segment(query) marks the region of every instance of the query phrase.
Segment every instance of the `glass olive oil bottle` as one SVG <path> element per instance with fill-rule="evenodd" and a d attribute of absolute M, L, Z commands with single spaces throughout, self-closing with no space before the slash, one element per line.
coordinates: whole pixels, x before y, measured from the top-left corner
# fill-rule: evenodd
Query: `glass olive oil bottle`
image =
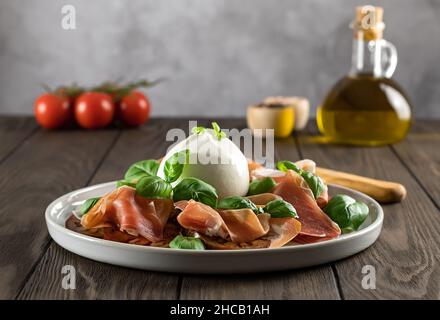
<path fill-rule="evenodd" d="M 394 143 L 404 138 L 409 129 L 411 120 L 411 111 L 409 99 L 397 83 L 391 79 L 397 64 L 397 51 L 391 43 L 383 39 L 383 33 L 385 26 L 382 21 L 383 9 L 379 7 L 363 6 L 356 8 L 356 18 L 353 24 L 354 34 L 352 62 L 352 67 L 350 73 L 338 82 L 328 94 L 321 106 L 318 108 L 317 119 L 319 130 L 333 142 L 360 145 L 380 145 Z"/>

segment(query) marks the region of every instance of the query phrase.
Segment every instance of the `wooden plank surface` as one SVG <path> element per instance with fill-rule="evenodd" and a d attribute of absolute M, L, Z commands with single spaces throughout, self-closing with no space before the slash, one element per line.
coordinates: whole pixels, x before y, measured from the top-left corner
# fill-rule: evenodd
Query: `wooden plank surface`
<path fill-rule="evenodd" d="M 430 198 L 435 202 L 438 208 L 440 208 L 440 122 L 436 121 L 416 121 L 413 125 L 411 132 L 407 138 L 402 142 L 393 146 L 398 156 L 406 165 L 408 170 L 411 171 L 414 177 L 425 190 Z"/>
<path fill-rule="evenodd" d="M 327 266 L 312 268 L 305 270 L 284 271 L 280 272 L 260 274 L 231 276 L 227 275 L 205 276 L 185 276 L 182 281 L 181 298 L 184 299 L 340 299 L 335 278 L 331 268 L 328 264 Z M 288 139 L 278 140 L 275 143 L 275 161 L 282 160 L 298 160 L 299 156 L 293 137 Z M 239 129 L 245 126 L 244 120 L 237 128 Z"/>
<path fill-rule="evenodd" d="M 381 235 L 376 243 L 365 251 L 353 257 L 340 261 L 335 264 L 342 291 L 343 297 L 347 299 L 360 299 L 369 298 L 392 299 L 425 298 L 440 299 L 440 283 L 438 275 L 440 274 L 440 247 L 438 239 L 440 239 L 440 215 L 437 209 L 415 180 L 389 147 L 369 148 L 363 148 L 316 144 L 310 136 L 303 136 L 299 138 L 301 151 L 304 157 L 314 159 L 321 166 L 381 179 L 397 181 L 406 185 L 408 192 L 408 198 L 401 203 L 383 206 L 385 214 L 383 229 Z M 367 265 L 375 266 L 376 274 L 376 290 L 367 290 L 362 287 L 362 268 Z"/>
<path fill-rule="evenodd" d="M 44 218 L 44 211 L 48 204 L 57 197 L 69 191 L 76 189 L 85 185 L 105 155 L 112 143 L 117 133 L 111 130 L 96 132 L 63 131 L 55 132 L 39 131 L 24 143 L 0 165 L 0 232 L 0 298 L 11 298 L 15 297 L 47 247 L 49 240 Z"/>
<path fill-rule="evenodd" d="M 264 300 L 277 299 L 339 299 L 335 278 L 329 266 L 318 267 L 300 270 L 286 271 L 281 271 L 273 273 L 248 274 L 240 275 L 193 276 L 185 276 L 183 280 L 180 299 L 251 299 Z"/>
<path fill-rule="evenodd" d="M 303 299 L 416 298 L 440 298 L 440 262 L 440 213 L 432 201 L 437 201 L 438 184 L 428 179 L 436 174 L 438 158 L 435 148 L 438 134 L 437 127 L 423 127 L 421 131 L 415 130 L 406 141 L 392 148 L 354 148 L 313 144 L 311 138 L 303 135 L 298 139 L 300 150 L 296 148 L 294 139 L 278 140 L 276 144 L 276 159 L 298 159 L 302 156 L 316 160 L 320 165 L 374 177 L 399 181 L 408 188 L 409 196 L 403 203 L 384 206 L 385 214 L 384 229 L 377 243 L 362 253 L 331 265 L 286 272 L 227 276 L 212 276 L 178 275 L 127 269 L 95 262 L 68 252 L 49 240 L 42 214 L 49 201 L 62 194 L 85 185 L 118 179 L 130 164 L 138 160 L 162 156 L 170 142 L 165 143 L 164 134 L 170 128 L 180 127 L 187 131 L 188 119 L 154 119 L 144 128 L 123 131 L 119 138 L 114 130 L 91 133 L 82 131 L 50 132 L 37 131 L 34 136 L 22 137 L 24 143 L 17 149 L 7 151 L 8 156 L 0 166 L 0 250 L 1 254 L 0 267 L 0 298 L 18 297 L 22 299 L 48 298 L 53 299 L 175 299 L 275 299 Z M 63 265 L 73 265 L 77 272 L 77 290 L 64 290 L 61 286 Z M 376 267 L 376 290 L 362 289 L 362 268 L 366 264 Z M 242 128 L 246 123 L 242 120 L 219 119 L 220 126 Z M 431 200 L 420 185 L 421 181 L 429 181 L 422 186 L 431 194 Z M 211 121 L 205 120 L 198 125 L 207 125 Z"/>
<path fill-rule="evenodd" d="M 37 127 L 35 120 L 33 118 L 27 117 L 0 116 L 0 163 L 14 150 L 21 145 L 25 139 L 29 138 L 36 131 Z"/>

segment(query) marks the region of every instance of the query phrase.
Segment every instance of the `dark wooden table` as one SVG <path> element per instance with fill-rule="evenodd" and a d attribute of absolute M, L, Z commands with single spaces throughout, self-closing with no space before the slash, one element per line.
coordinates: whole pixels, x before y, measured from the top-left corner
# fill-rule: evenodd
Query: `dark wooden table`
<path fill-rule="evenodd" d="M 406 140 L 398 145 L 375 148 L 351 148 L 340 146 L 314 144 L 308 135 L 314 131 L 312 124 L 306 133 L 276 142 L 275 149 L 277 159 L 291 159 L 312 158 L 322 166 L 382 179 L 398 181 L 407 187 L 409 197 L 402 203 L 384 206 L 385 218 L 382 234 L 374 245 L 358 255 L 330 264 L 306 269 L 260 274 L 201 276 L 152 272 L 128 269 L 91 261 L 71 253 L 58 246 L 48 235 L 44 219 L 44 210 L 52 200 L 70 191 L 89 185 L 119 179 L 128 166 L 137 160 L 162 156 L 170 143 L 165 143 L 165 133 L 169 128 L 188 128 L 188 119 L 153 119 L 143 128 L 128 130 L 113 129 L 91 132 L 77 130 L 50 132 L 39 129 L 32 118 L 0 117 L 0 299 L 271 299 L 353 299 L 440 298 L 440 122 L 416 122 Z M 64 290 L 61 284 L 63 275 L 61 271 L 64 264 L 76 267 L 76 290 Z M 362 288 L 362 267 L 370 264 L 376 268 L 376 289 L 368 290 Z M 223 128 L 243 128 L 246 124 L 240 119 L 219 119 Z M 206 119 L 199 121 L 202 125 L 209 123 Z"/>

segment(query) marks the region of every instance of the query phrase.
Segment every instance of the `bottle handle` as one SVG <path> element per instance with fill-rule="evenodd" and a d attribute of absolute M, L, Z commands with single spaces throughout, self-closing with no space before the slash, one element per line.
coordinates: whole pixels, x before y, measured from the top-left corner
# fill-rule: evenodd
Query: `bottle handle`
<path fill-rule="evenodd" d="M 382 40 L 382 53 L 384 58 L 383 60 L 386 64 L 388 64 L 383 67 L 384 72 L 384 76 L 388 78 L 391 78 L 395 71 L 397 66 L 398 59 L 398 55 L 396 47 L 390 42 L 386 41 L 387 40 Z"/>

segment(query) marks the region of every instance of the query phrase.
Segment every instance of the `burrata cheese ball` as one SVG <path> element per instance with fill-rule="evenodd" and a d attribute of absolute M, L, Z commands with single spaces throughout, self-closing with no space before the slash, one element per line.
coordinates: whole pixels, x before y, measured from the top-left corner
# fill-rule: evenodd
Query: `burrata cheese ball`
<path fill-rule="evenodd" d="M 164 165 L 167 159 L 179 151 L 189 150 L 189 163 L 185 164 L 183 171 L 179 179 L 172 183 L 173 187 L 186 177 L 192 177 L 197 178 L 211 185 L 215 188 L 220 199 L 229 196 L 246 196 L 249 186 L 249 176 L 247 159 L 238 147 L 229 139 L 225 137 L 219 137 L 213 129 L 205 129 L 201 132 L 192 134 L 186 139 L 178 143 L 170 149 L 162 160 L 157 175 L 164 179 Z"/>

